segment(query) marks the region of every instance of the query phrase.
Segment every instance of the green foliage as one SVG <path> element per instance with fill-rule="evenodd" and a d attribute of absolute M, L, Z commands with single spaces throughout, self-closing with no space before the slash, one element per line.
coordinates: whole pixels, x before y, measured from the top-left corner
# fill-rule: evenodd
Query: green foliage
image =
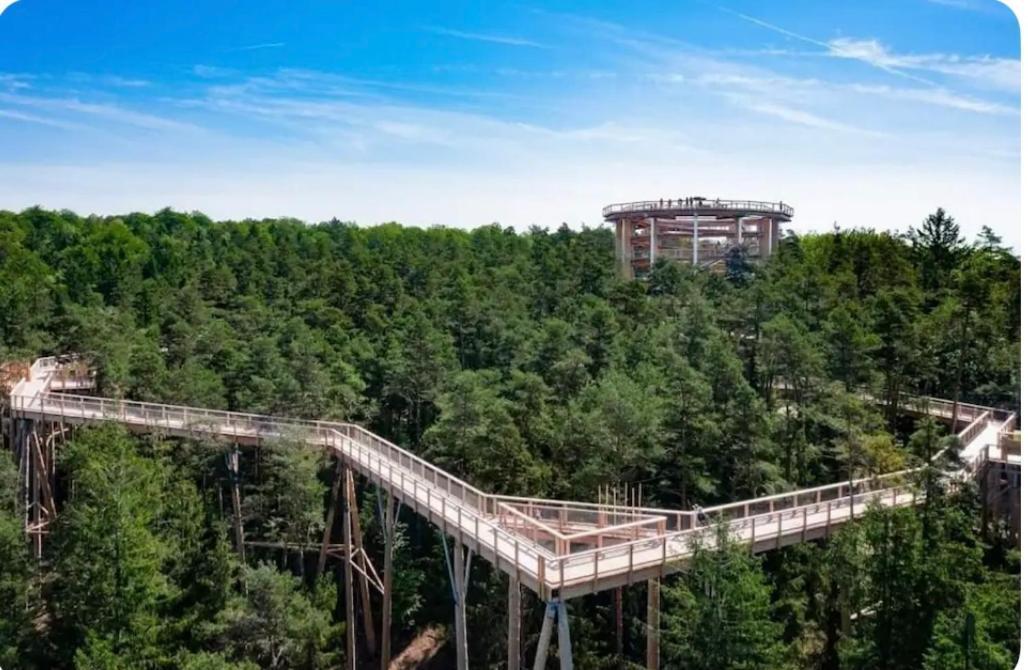
<path fill-rule="evenodd" d="M 32 595 L 31 580 L 33 573 L 27 544 L 22 528 L 22 520 L 17 513 L 19 509 L 16 499 L 17 491 L 17 472 L 13 463 L 8 458 L 0 458 L 0 667 L 13 667 L 24 655 L 31 632 L 32 606 Z"/>
<path fill-rule="evenodd" d="M 158 607 L 169 594 L 169 583 L 160 570 L 165 548 L 154 531 L 161 497 L 157 464 L 136 454 L 132 443 L 123 431 L 107 426 L 82 432 L 70 447 L 67 461 L 76 489 L 59 520 L 53 536 L 55 557 L 52 602 L 61 649 L 70 654 L 84 644 L 86 648 L 76 655 L 76 666 L 95 667 L 142 666 L 153 662 L 158 655 L 157 642 L 159 630 Z"/>
<path fill-rule="evenodd" d="M 510 412 L 511 403 L 501 397 L 499 375 L 490 371 L 456 373 L 448 388 L 438 398 L 439 418 L 425 434 L 426 456 L 436 464 L 486 490 L 516 495 L 541 491 L 542 469 L 527 449 Z"/>
<path fill-rule="evenodd" d="M 947 445 L 939 427 L 910 426 L 898 410 L 901 393 L 917 393 L 1019 407 L 1020 262 L 989 230 L 968 246 L 952 218 L 940 209 L 905 236 L 862 230 L 785 237 L 776 256 L 762 266 L 733 257 L 722 276 L 661 262 L 646 282 L 617 281 L 609 228 L 515 231 L 492 225 L 469 231 L 271 220 L 213 222 L 201 214 L 172 212 L 94 218 L 34 209 L 0 213 L 0 355 L 5 359 L 68 351 L 89 353 L 98 369 L 100 392 L 110 395 L 298 417 L 355 420 L 489 491 L 591 500 L 603 487 L 642 486 L 644 503 L 668 507 L 703 505 L 882 472 L 921 462 Z M 38 571 L 22 542 L 16 470 L 0 467 L 0 666 L 29 654 L 39 667 L 321 667 L 339 644 L 324 588 L 304 589 L 289 573 L 310 581 L 311 553 L 299 549 L 320 542 L 328 490 L 324 459 L 287 439 L 242 455 L 242 484 L 246 537 L 287 546 L 287 550 L 248 547 L 248 561 L 278 559 L 280 568 L 241 566 L 227 539 L 231 505 L 223 451 L 186 444 L 137 443 L 114 430 L 79 434 L 59 467 L 60 516 Z M 1016 656 L 1010 570 L 993 558 L 1004 550 L 966 496 L 942 496 L 945 461 L 938 461 L 914 483 L 931 500 L 919 512 L 881 513 L 836 534 L 826 547 L 797 548 L 769 558 L 766 580 L 755 561 L 726 546 L 703 555 L 698 572 L 669 587 L 670 624 L 703 653 L 670 639 L 672 658 L 695 667 L 950 667 L 958 661 L 965 612 L 976 613 L 975 662 L 989 668 Z M 405 513 L 396 547 L 396 643 L 421 626 L 447 620 L 451 610 L 436 533 Z M 471 633 L 487 667 L 504 661 L 494 611 L 502 611 L 502 583 L 473 590 Z M 696 575 L 739 597 L 739 608 L 703 641 L 689 627 L 718 608 Z M 614 665 L 610 639 L 576 640 L 579 666 Z M 593 603 L 575 608 L 574 636 L 605 636 L 610 620 L 588 614 Z M 360 490 L 367 549 L 376 559 L 381 547 L 370 491 Z M 627 591 L 628 654 L 638 656 L 641 603 Z M 864 401 L 865 389 L 886 398 L 885 411 Z M 280 609 L 297 613 L 296 627 L 281 618 Z"/>
<path fill-rule="evenodd" d="M 325 464 L 325 457 L 299 440 L 286 438 L 269 444 L 261 450 L 263 473 L 261 480 L 245 496 L 244 515 L 253 518 L 265 539 L 296 548 L 295 557 L 300 570 L 304 568 L 303 547 L 311 546 L 320 541 L 324 526 L 324 503 L 327 487 L 318 475 Z"/>
<path fill-rule="evenodd" d="M 177 658 L 177 666 L 183 670 L 257 670 L 261 667 L 255 663 L 247 661 L 234 662 L 229 660 L 221 653 L 200 652 L 196 653 L 186 653 Z"/>
<path fill-rule="evenodd" d="M 264 669 L 301 668 L 308 670 L 335 667 L 338 662 L 337 654 L 331 648 L 340 634 L 339 627 L 331 622 L 331 610 L 335 600 L 335 588 L 328 579 L 319 582 L 313 594 L 306 594 L 300 580 L 277 570 L 272 565 L 264 563 L 255 568 L 246 568 L 244 578 L 247 587 L 245 594 L 234 596 L 220 613 L 213 626 L 221 643 L 233 657 L 249 661 Z"/>
<path fill-rule="evenodd" d="M 760 561 L 728 540 L 727 526 L 718 526 L 714 549 L 697 543 L 686 573 L 680 581 L 671 584 L 664 589 L 666 629 L 664 636 L 664 652 L 669 666 L 703 670 L 768 670 L 781 668 L 785 657 L 781 625 L 772 619 L 771 588 L 760 568 Z"/>

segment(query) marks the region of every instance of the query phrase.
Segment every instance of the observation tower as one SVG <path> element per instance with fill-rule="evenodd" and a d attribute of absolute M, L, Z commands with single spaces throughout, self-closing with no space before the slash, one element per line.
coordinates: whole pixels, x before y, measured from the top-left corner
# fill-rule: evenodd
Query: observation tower
<path fill-rule="evenodd" d="M 726 260 L 735 252 L 752 259 L 767 259 L 778 246 L 781 224 L 792 220 L 793 208 L 781 202 L 713 199 L 694 196 L 689 198 L 665 199 L 613 204 L 603 208 L 604 220 L 614 224 L 616 259 L 619 275 L 627 279 L 649 274 L 658 258 L 672 259 L 676 262 L 714 269 L 723 269 Z"/>

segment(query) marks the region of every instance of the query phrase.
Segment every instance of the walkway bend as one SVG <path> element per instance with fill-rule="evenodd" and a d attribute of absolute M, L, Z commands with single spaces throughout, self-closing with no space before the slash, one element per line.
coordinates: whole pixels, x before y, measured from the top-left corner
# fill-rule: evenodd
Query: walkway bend
<path fill-rule="evenodd" d="M 67 374 L 65 362 L 45 357 L 31 365 L 30 375 L 11 390 L 11 411 L 14 418 L 71 424 L 115 422 L 133 431 L 194 438 L 209 438 L 244 444 L 289 440 L 334 452 L 373 483 L 388 490 L 403 503 L 499 569 L 513 575 L 546 599 L 556 591 L 566 598 L 641 581 L 671 571 L 691 554 L 696 545 L 715 541 L 705 522 L 689 511 L 513 497 L 489 494 L 353 423 L 302 420 L 164 404 L 112 399 L 69 393 L 91 387 L 91 380 Z M 916 501 L 907 483 L 909 470 L 878 477 L 832 484 L 707 508 L 704 516 L 726 518 L 732 536 L 760 551 L 827 536 L 832 529 L 866 513 L 873 501 L 885 506 L 907 506 Z M 994 457 L 1002 434 L 1012 430 L 1016 415 L 1005 410 L 962 404 L 957 410 L 964 427 L 960 434 L 964 476 L 972 476 L 983 463 Z M 926 398 L 919 411 L 948 418 L 952 403 Z M 1019 463 L 1019 454 L 1003 454 L 1002 458 Z"/>

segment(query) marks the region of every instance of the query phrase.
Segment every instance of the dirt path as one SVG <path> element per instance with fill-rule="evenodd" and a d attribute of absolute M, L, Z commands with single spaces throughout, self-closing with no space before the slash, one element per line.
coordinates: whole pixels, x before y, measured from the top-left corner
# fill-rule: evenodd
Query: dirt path
<path fill-rule="evenodd" d="M 406 648 L 397 656 L 393 659 L 389 666 L 390 670 L 412 670 L 421 667 L 432 659 L 446 643 L 449 635 L 443 626 L 435 625 L 422 630 Z"/>

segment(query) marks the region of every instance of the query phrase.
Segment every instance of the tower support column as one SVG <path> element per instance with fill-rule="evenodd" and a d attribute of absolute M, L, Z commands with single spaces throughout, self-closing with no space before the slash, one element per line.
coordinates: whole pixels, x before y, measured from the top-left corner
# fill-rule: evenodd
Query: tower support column
<path fill-rule="evenodd" d="M 694 266 L 698 265 L 699 242 L 698 221 L 698 216 L 694 212 L 692 222 L 692 262 Z"/>
<path fill-rule="evenodd" d="M 624 254 L 623 235 L 624 219 L 617 219 L 614 224 L 615 260 L 619 274 L 623 273 Z"/>
<path fill-rule="evenodd" d="M 657 251 L 658 247 L 657 242 L 657 219 L 655 216 L 650 219 L 650 252 L 649 267 L 651 274 L 653 270 L 657 259 Z"/>
<path fill-rule="evenodd" d="M 633 223 L 629 218 L 622 218 L 617 220 L 616 242 L 619 247 L 619 252 L 617 255 L 619 266 L 619 272 L 622 278 L 627 279 L 632 279 L 634 275 L 632 264 L 633 249 L 631 244 Z"/>

